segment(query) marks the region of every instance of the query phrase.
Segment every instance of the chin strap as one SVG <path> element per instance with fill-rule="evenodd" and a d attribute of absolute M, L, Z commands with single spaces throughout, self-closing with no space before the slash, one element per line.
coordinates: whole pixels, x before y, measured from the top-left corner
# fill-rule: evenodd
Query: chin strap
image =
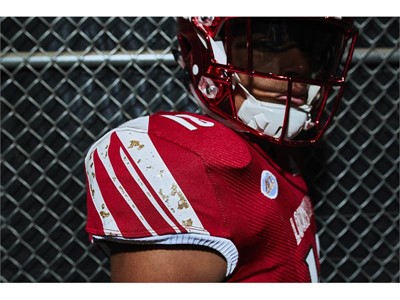
<path fill-rule="evenodd" d="M 280 137 L 283 124 L 286 106 L 285 104 L 272 103 L 258 100 L 252 96 L 240 82 L 236 82 L 243 90 L 247 97 L 245 101 L 242 104 L 238 112 L 238 116 L 240 120 L 252 128 L 260 131 L 269 136 L 276 138 Z M 305 104 L 298 107 L 291 107 L 289 113 L 289 121 L 285 138 L 290 139 L 294 138 L 303 130 L 307 130 L 313 127 L 314 125 L 311 121 L 310 115 L 311 105 Z"/>

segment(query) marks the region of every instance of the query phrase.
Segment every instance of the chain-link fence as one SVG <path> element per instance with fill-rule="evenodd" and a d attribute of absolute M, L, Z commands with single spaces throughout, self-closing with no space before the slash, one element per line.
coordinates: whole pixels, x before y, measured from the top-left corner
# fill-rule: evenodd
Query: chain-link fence
<path fill-rule="evenodd" d="M 36 18 L 1 18 L 1 29 L 1 277 L 1 282 L 55 282 L 109 281 L 108 260 L 98 248 L 89 244 L 85 231 L 85 188 L 83 157 L 88 147 L 108 130 L 129 119 L 161 110 L 198 110 L 192 98 L 187 96 L 182 80 L 182 72 L 171 55 L 171 49 L 176 40 L 174 18 Z M 335 123 L 325 139 L 308 156 L 309 168 L 306 175 L 315 204 L 321 242 L 322 281 L 337 282 L 399 282 L 399 18 L 355 18 L 356 24 L 361 31 L 345 97 Z"/>

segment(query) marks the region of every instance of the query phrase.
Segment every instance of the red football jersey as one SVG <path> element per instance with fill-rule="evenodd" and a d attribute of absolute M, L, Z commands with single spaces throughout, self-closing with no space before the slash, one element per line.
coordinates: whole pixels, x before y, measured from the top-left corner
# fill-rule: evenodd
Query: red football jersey
<path fill-rule="evenodd" d="M 275 164 L 272 159 L 236 132 L 208 117 L 190 113 L 160 113 L 151 116 L 134 119 L 109 132 L 93 145 L 88 152 L 85 162 L 87 181 L 87 230 L 93 240 L 106 239 L 134 243 L 177 244 L 194 244 L 213 248 L 224 256 L 227 262 L 227 282 L 318 282 L 319 265 L 318 254 L 318 242 L 313 211 L 305 183 L 302 178 L 284 171 Z"/>

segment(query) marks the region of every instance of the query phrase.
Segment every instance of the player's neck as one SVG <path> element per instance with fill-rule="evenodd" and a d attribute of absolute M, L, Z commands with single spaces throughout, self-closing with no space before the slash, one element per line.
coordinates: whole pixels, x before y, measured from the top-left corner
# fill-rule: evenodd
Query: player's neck
<path fill-rule="evenodd" d="M 295 147 L 285 146 L 274 144 L 264 140 L 256 139 L 252 139 L 251 143 L 258 145 L 260 149 L 272 159 L 279 167 L 285 171 L 295 175 L 301 174 L 305 166 L 307 159 L 308 147 Z"/>

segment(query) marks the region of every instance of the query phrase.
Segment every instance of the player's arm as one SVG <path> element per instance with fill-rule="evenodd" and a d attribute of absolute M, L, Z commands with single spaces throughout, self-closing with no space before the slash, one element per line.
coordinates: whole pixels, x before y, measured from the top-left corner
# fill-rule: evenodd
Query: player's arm
<path fill-rule="evenodd" d="M 114 282 L 222 282 L 225 278 L 227 266 L 225 259 L 218 253 L 205 247 L 197 246 L 170 246 L 166 247 L 160 246 L 148 246 L 115 244 L 110 247 L 112 252 L 111 257 L 111 280 Z"/>

